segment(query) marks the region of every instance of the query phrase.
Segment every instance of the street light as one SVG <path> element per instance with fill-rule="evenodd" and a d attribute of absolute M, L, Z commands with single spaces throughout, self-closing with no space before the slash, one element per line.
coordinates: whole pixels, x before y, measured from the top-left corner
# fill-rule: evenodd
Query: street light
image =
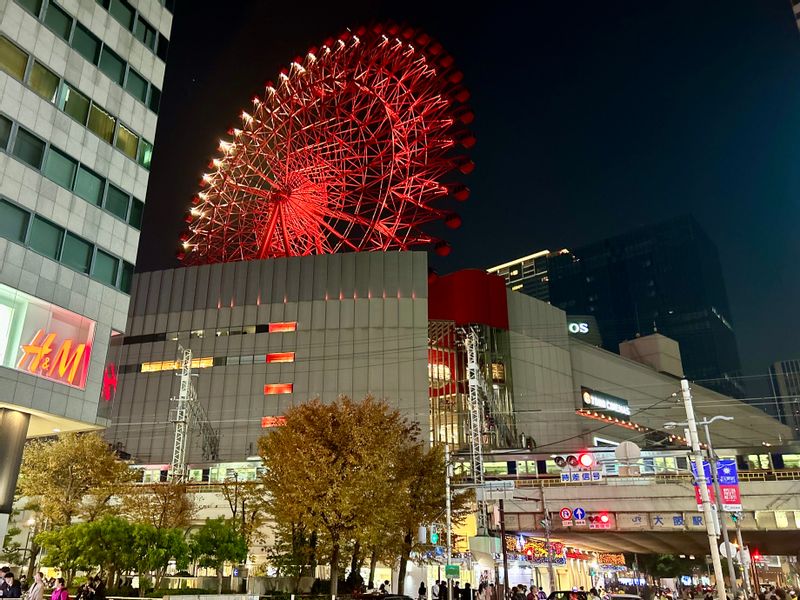
<path fill-rule="evenodd" d="M 731 581 L 733 596 L 737 595 L 737 584 L 727 527 L 724 517 L 721 491 L 717 473 L 717 457 L 713 448 L 709 426 L 716 421 L 733 421 L 734 417 L 722 415 L 717 415 L 695 422 L 704 427 L 706 442 L 709 458 L 710 471 L 716 499 L 717 515 L 725 546 L 729 576 Z M 740 530 L 737 523 L 737 534 L 739 545 L 739 558 L 742 565 L 743 580 L 746 592 L 749 593 L 749 583 L 743 559 L 743 550 Z M 689 426 L 688 422 L 668 422 L 663 425 L 666 430 L 681 426 Z M 701 477 L 698 465 L 698 479 Z"/>

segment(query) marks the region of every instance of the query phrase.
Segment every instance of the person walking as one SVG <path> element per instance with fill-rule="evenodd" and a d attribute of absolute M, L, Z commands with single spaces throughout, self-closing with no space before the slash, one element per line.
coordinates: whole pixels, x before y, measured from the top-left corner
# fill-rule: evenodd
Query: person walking
<path fill-rule="evenodd" d="M 66 586 L 64 578 L 60 577 L 56 579 L 54 590 L 51 595 L 51 600 L 69 600 L 69 595 Z"/>
<path fill-rule="evenodd" d="M 418 589 L 418 600 L 427 600 L 427 590 L 424 581 L 419 583 L 421 584 L 420 585 Z"/>
<path fill-rule="evenodd" d="M 30 587 L 28 591 L 27 600 L 43 600 L 44 592 L 44 586 L 43 575 L 41 572 L 37 572 L 34 576 L 34 582 Z"/>
<path fill-rule="evenodd" d="M 0 586 L 0 595 L 4 598 L 21 598 L 22 594 L 20 583 L 15 578 L 12 572 L 9 571 L 5 573 L 3 582 Z"/>

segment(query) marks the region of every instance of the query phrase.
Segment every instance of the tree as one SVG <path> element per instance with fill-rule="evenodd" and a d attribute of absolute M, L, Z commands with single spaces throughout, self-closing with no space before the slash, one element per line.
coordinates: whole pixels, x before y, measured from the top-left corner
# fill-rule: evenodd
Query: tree
<path fill-rule="evenodd" d="M 5 564 L 18 565 L 22 563 L 24 551 L 20 543 L 13 539 L 20 534 L 21 530 L 16 524 L 20 511 L 15 508 L 12 512 L 6 534 L 0 545 L 0 562 Z"/>
<path fill-rule="evenodd" d="M 34 440 L 27 444 L 24 452 L 18 487 L 19 495 L 37 499 L 41 516 L 48 520 L 51 526 L 67 525 L 77 518 L 86 521 L 92 521 L 117 510 L 110 502 L 111 498 L 135 477 L 126 463 L 118 459 L 98 433 L 93 432 L 84 434 L 70 433 L 64 434 L 56 439 Z"/>
<path fill-rule="evenodd" d="M 186 484 L 176 483 L 158 483 L 160 484 L 130 486 L 123 495 L 121 513 L 136 523 L 149 524 L 157 528 L 188 528 L 197 510 L 194 502 L 187 492 Z"/>
<path fill-rule="evenodd" d="M 331 404 L 324 404 L 317 399 L 291 408 L 286 412 L 286 425 L 259 439 L 259 448 L 267 473 L 264 478 L 264 486 L 269 496 L 269 510 L 279 527 L 302 523 L 306 529 L 317 533 L 319 545 L 325 545 L 331 574 L 331 595 L 337 594 L 341 555 L 346 546 L 380 524 L 390 522 L 387 515 L 398 508 L 398 491 L 402 488 L 404 475 L 398 467 L 404 459 L 403 451 L 416 436 L 418 429 L 385 403 L 367 397 L 360 403 L 343 396 Z"/>
<path fill-rule="evenodd" d="M 90 566 L 86 559 L 86 551 L 92 541 L 88 531 L 88 523 L 80 523 L 69 526 L 65 526 L 58 530 L 46 531 L 37 535 L 38 544 L 47 552 L 42 562 L 46 566 L 52 566 L 60 569 L 66 581 L 67 588 L 71 585 L 77 570 L 86 570 Z"/>
<path fill-rule="evenodd" d="M 177 569 L 184 569 L 188 565 L 189 557 L 189 547 L 181 530 L 173 528 L 161 529 L 149 524 L 133 524 L 132 529 L 132 535 L 133 541 L 129 551 L 136 571 L 139 575 L 140 584 L 139 589 L 140 597 L 144 597 L 146 590 L 143 574 L 152 574 L 154 588 L 158 589 L 165 574 L 171 560 L 175 560 Z"/>
<path fill-rule="evenodd" d="M 269 553 L 270 563 L 277 569 L 278 575 L 295 578 L 293 593 L 298 591 L 300 580 L 303 576 L 313 576 L 317 562 L 317 537 L 315 532 L 309 532 L 302 523 L 291 523 L 287 524 L 276 524 L 274 530 L 275 542 Z"/>
<path fill-rule="evenodd" d="M 222 485 L 222 493 L 229 505 L 231 512 L 231 522 L 244 537 L 249 548 L 255 541 L 258 530 L 265 522 L 267 505 L 264 495 L 263 489 L 258 482 L 248 481 L 240 481 L 238 477 L 226 478 Z"/>
<path fill-rule="evenodd" d="M 222 593 L 222 570 L 225 562 L 240 563 L 246 560 L 248 552 L 248 547 L 242 534 L 228 521 L 222 518 L 208 520 L 192 537 L 189 544 L 189 554 L 193 560 L 203 567 L 216 569 L 218 581 L 218 593 Z"/>

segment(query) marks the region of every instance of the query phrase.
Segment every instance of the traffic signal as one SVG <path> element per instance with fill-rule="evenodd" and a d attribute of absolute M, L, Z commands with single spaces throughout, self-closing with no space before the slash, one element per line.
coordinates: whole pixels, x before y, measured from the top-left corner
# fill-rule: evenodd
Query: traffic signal
<path fill-rule="evenodd" d="M 436 525 L 431 525 L 430 540 L 431 544 L 437 545 L 436 544 L 438 543 L 439 539 L 439 534 Z"/>
<path fill-rule="evenodd" d="M 610 522 L 610 517 L 607 512 L 604 512 L 599 515 L 599 519 L 601 523 L 606 524 Z"/>
<path fill-rule="evenodd" d="M 760 561 L 762 557 L 760 552 L 756 549 L 756 550 L 751 551 L 751 559 L 753 562 Z"/>
<path fill-rule="evenodd" d="M 592 469 L 597 466 L 597 462 L 593 454 L 589 452 L 582 452 L 577 454 L 563 455 L 558 455 L 553 457 L 555 464 L 560 468 L 565 468 L 567 467 L 581 469 Z"/>

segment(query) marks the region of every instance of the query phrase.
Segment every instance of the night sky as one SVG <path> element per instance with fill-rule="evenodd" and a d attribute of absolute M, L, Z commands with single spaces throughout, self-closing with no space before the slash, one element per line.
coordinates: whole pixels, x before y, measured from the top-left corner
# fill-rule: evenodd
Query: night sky
<path fill-rule="evenodd" d="M 137 270 L 176 267 L 177 236 L 183 227 L 182 217 L 219 140 L 256 93 L 296 56 L 348 27 L 390 18 L 424 28 L 453 54 L 471 92 L 478 144 L 471 153 L 478 167 L 466 180 L 473 193 L 469 201 L 457 207 L 465 222 L 460 230 L 446 233 L 454 248 L 449 258 L 432 260 L 440 274 L 466 267 L 485 267 L 541 249 L 572 248 L 644 224 L 687 213 L 694 215 L 719 247 L 745 373 L 765 373 L 770 361 L 800 357 L 799 262 L 800 176 L 800 38 L 788 0 L 728 0 L 724 2 L 481 2 L 477 12 L 463 1 L 341 2 L 203 1 L 179 0 L 174 23 Z"/>

